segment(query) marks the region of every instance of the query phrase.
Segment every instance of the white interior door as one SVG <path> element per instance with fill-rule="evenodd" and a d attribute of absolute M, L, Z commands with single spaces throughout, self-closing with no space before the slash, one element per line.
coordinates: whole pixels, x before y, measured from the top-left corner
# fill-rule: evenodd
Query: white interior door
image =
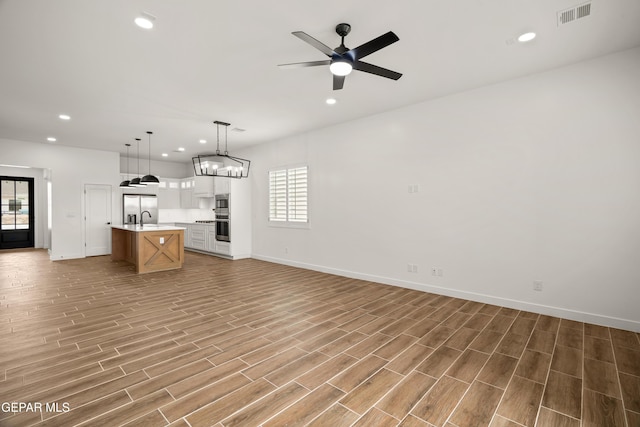
<path fill-rule="evenodd" d="M 111 185 L 105 185 L 85 184 L 85 255 L 89 256 L 106 255 L 111 253 L 111 231 L 112 213 L 111 209 L 112 191 Z"/>

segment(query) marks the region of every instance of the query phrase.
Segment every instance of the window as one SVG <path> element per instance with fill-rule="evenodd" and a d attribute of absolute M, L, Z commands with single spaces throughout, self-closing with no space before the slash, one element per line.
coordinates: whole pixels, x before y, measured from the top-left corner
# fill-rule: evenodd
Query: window
<path fill-rule="evenodd" d="M 308 166 L 301 167 L 273 170 L 269 172 L 269 221 L 276 223 L 308 223 Z"/>

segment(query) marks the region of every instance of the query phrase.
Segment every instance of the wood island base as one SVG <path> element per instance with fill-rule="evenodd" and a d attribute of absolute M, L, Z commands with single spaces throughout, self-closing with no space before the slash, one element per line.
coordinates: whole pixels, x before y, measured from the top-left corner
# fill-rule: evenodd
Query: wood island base
<path fill-rule="evenodd" d="M 143 228 L 138 226 L 128 226 L 112 226 L 112 250 L 111 259 L 115 261 L 124 260 L 135 265 L 137 273 L 144 273 L 182 268 L 184 260 L 184 229 L 168 227 Z"/>

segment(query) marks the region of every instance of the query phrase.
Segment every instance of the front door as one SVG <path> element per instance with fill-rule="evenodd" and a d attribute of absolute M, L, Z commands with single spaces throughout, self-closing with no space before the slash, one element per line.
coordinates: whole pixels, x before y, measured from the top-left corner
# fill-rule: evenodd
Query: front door
<path fill-rule="evenodd" d="M 0 179 L 0 249 L 8 249 L 34 247 L 34 179 L 26 177 L 16 177 L 2 176 Z"/>
<path fill-rule="evenodd" d="M 89 256 L 106 255 L 111 253 L 111 213 L 112 187 L 109 185 L 91 185 L 87 184 L 85 187 L 85 255 Z"/>

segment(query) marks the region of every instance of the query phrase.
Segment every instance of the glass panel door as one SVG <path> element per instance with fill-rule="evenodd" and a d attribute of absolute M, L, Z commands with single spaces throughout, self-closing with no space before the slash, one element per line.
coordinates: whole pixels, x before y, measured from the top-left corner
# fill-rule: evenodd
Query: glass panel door
<path fill-rule="evenodd" d="M 18 207 L 15 212 L 15 229 L 30 229 L 29 212 L 30 214 L 29 191 L 29 181 L 15 181 L 15 199 Z"/>
<path fill-rule="evenodd" d="M 15 186 L 15 181 L 9 180 L 1 180 L 0 187 L 1 219 L 1 230 L 15 230 L 15 213 L 16 209 Z"/>
<path fill-rule="evenodd" d="M 7 177 L 0 177 L 0 249 L 34 247 L 34 221 L 33 208 L 34 194 L 33 192 L 34 182 L 33 178 L 27 178 Z"/>

